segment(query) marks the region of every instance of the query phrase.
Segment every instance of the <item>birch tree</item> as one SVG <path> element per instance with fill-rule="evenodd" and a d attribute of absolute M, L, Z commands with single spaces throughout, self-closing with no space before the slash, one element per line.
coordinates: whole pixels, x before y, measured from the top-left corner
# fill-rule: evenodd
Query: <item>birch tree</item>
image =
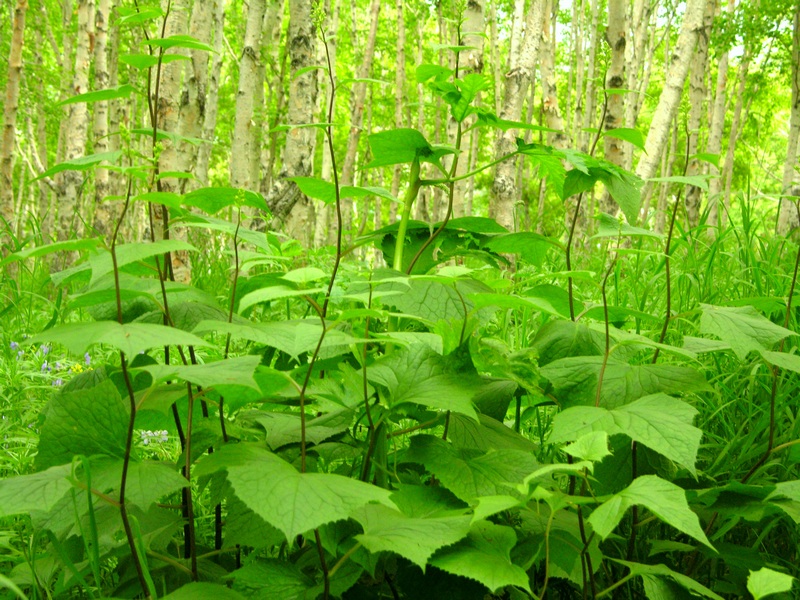
<path fill-rule="evenodd" d="M 82 234 L 83 217 L 79 199 L 83 186 L 84 172 L 68 170 L 61 173 L 57 179 L 59 200 L 58 211 L 57 240 L 62 241 Z M 89 78 L 92 54 L 91 50 L 94 39 L 94 0 L 78 0 L 77 6 L 78 26 L 74 72 L 72 83 L 72 90 L 75 95 L 87 93 L 89 88 Z M 67 113 L 65 121 L 65 160 L 73 160 L 85 155 L 88 136 L 89 114 L 86 102 L 76 102 L 67 105 Z"/>
<path fill-rule="evenodd" d="M 799 168 L 797 162 L 800 139 L 800 2 L 795 11 L 793 21 L 793 31 L 791 71 L 791 100 L 789 130 L 787 138 L 787 149 L 782 178 L 782 191 L 784 195 L 781 200 L 778 232 L 785 235 L 794 228 L 800 226 L 800 208 L 798 208 L 800 189 L 795 186 L 798 181 Z"/>
<path fill-rule="evenodd" d="M 274 218 L 272 227 L 277 228 L 286 221 L 296 204 L 300 203 L 299 210 L 295 211 L 291 230 L 299 232 L 303 240 L 313 233 L 313 210 L 307 198 L 301 194 L 297 185 L 285 178 L 293 176 L 310 176 L 313 171 L 313 160 L 316 141 L 316 129 L 307 127 L 296 127 L 288 130 L 283 155 L 283 166 L 267 197 L 267 201 Z M 290 0 L 289 5 L 290 18 L 287 45 L 289 49 L 291 67 L 287 118 L 289 127 L 313 121 L 317 104 L 318 81 L 316 72 L 298 72 L 314 64 L 316 53 L 316 40 L 310 2 L 303 0 Z"/>
<path fill-rule="evenodd" d="M 602 127 L 606 132 L 621 127 L 623 123 L 625 98 L 620 91 L 625 85 L 625 58 L 627 29 L 625 0 L 608 0 L 608 24 L 605 37 L 611 53 L 611 60 L 606 75 L 605 86 L 607 90 L 606 95 L 605 117 Z M 604 136 L 604 156 L 610 162 L 619 166 L 625 166 L 625 149 L 623 140 L 612 136 Z M 618 206 L 606 190 L 599 201 L 602 212 L 617 214 Z"/>
<path fill-rule="evenodd" d="M 239 65 L 239 76 L 230 164 L 230 179 L 232 187 L 251 189 L 254 183 L 250 180 L 250 163 L 251 155 L 259 150 L 254 144 L 253 120 L 254 116 L 256 91 L 257 86 L 263 87 L 263 82 L 258 78 L 259 70 L 259 59 L 258 52 L 261 40 L 262 24 L 266 8 L 266 0 L 251 0 L 249 5 L 243 47 Z"/>
<path fill-rule="evenodd" d="M 8 64 L 8 74 L 6 84 L 3 123 L 2 145 L 0 149 L 0 214 L 6 226 L 13 232 L 14 228 L 13 166 L 13 156 L 16 137 L 16 125 L 21 73 L 22 73 L 22 52 L 24 40 L 25 17 L 28 6 L 27 0 L 18 0 L 14 10 L 13 29 Z M 1 230 L 4 223 L 0 223 Z"/>
<path fill-rule="evenodd" d="M 668 138 L 670 125 L 679 106 L 691 59 L 702 24 L 702 20 L 705 4 L 710 0 L 687 0 L 682 26 L 671 59 L 665 82 L 645 143 L 645 151 L 636 168 L 636 174 L 645 181 L 655 175 L 657 167 Z"/>
<path fill-rule="evenodd" d="M 348 136 L 347 149 L 343 162 L 341 178 L 342 185 L 352 185 L 354 181 L 356 158 L 363 125 L 367 84 L 363 82 L 357 82 L 353 84 L 350 100 L 350 128 Z M 369 17 L 370 27 L 362 59 L 357 74 L 357 78 L 365 79 L 370 77 L 374 58 L 379 14 L 381 6 L 380 0 L 372 0 L 369 10 Z M 349 199 L 343 202 L 343 227 L 347 232 L 353 229 L 353 201 Z"/>
<path fill-rule="evenodd" d="M 507 120 L 520 121 L 527 86 L 531 84 L 538 58 L 542 32 L 542 21 L 544 14 L 544 2 L 534 2 L 527 15 L 524 37 L 517 53 L 510 53 L 509 60 L 510 68 L 505 77 L 504 96 L 501 118 Z M 497 222 L 511 231 L 515 231 L 515 205 L 519 194 L 515 180 L 515 160 L 505 160 L 497 165 L 492 186 L 489 213 Z M 499 159 L 515 150 L 515 137 L 513 131 L 507 131 L 498 135 L 495 147 L 495 157 Z"/>
<path fill-rule="evenodd" d="M 98 0 L 95 15 L 94 76 L 95 89 L 105 89 L 109 87 L 110 77 L 107 52 L 108 40 L 108 25 L 111 7 L 111 0 Z M 116 211 L 113 203 L 106 201 L 109 191 L 109 170 L 100 167 L 95 170 L 95 205 L 93 225 L 94 229 L 103 236 L 107 235 L 112 231 L 116 218 Z M 108 132 L 109 128 L 109 101 L 99 101 L 93 104 L 93 133 L 94 153 L 108 152 L 109 148 Z"/>

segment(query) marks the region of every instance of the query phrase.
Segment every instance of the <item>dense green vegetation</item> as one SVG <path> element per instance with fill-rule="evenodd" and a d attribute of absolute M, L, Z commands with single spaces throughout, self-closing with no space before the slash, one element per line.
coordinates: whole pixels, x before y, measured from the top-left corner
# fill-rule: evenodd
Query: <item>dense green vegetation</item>
<path fill-rule="evenodd" d="M 369 169 L 385 174 L 402 166 L 402 199 L 381 188 L 339 184 L 336 160 L 331 181 L 297 176 L 293 180 L 312 201 L 335 207 L 337 244 L 313 252 L 250 216 L 266 204 L 256 192 L 219 186 L 180 193 L 160 189 L 158 122 L 151 122 L 152 145 L 146 155 L 124 134 L 116 169 L 125 182 L 121 214 L 108 238 L 90 236 L 52 243 L 33 235 L 3 258 L 0 389 L 3 451 L 0 475 L 0 598 L 65 598 L 460 599 L 507 598 L 792 598 L 800 571 L 800 451 L 798 321 L 795 293 L 800 251 L 795 240 L 775 235 L 754 198 L 740 192 L 725 224 L 684 228 L 677 217 L 685 187 L 708 187 L 705 176 L 667 178 L 677 197 L 663 235 L 639 223 L 643 181 L 592 152 L 601 136 L 619 136 L 640 149 L 644 141 L 630 129 L 595 132 L 589 153 L 518 139 L 510 157 L 521 157 L 568 208 L 563 236 L 509 231 L 487 217 L 451 216 L 463 128 L 541 130 L 535 126 L 501 119 L 477 101 L 492 81 L 477 73 L 462 76 L 441 65 L 420 65 L 415 75 L 455 125 L 455 139 L 436 145 L 417 129 L 396 128 L 369 135 Z M 346 242 L 340 217 L 343 198 L 397 201 L 399 222 Z M 119 226 L 134 205 L 169 214 L 166 230 L 185 226 L 189 239 L 122 239 Z M 596 214 L 591 235 L 573 235 L 583 199 L 607 189 L 622 215 Z M 449 201 L 443 221 L 428 224 L 411 218 L 420 190 L 435 188 Z M 174 257 L 191 254 L 191 283 L 174 280 Z M 159 73 L 160 62 L 140 60 L 141 77 Z M 335 157 L 333 126 L 317 124 Z M 91 160 L 50 169 L 98 168 Z M 197 41 L 184 37 L 168 43 L 196 49 Z M 332 97 L 327 122 L 336 120 Z"/>

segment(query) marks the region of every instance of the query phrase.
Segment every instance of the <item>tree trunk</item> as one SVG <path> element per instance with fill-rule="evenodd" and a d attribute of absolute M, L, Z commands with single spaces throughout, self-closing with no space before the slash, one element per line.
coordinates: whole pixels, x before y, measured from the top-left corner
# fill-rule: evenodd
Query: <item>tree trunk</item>
<path fill-rule="evenodd" d="M 609 0 L 608 7 L 608 22 L 605 38 L 610 48 L 611 60 L 606 75 L 605 86 L 608 91 L 606 97 L 605 119 L 601 126 L 606 132 L 623 126 L 625 96 L 621 93 L 612 91 L 624 88 L 625 82 L 625 69 L 626 35 L 628 25 L 626 21 L 626 0 Z M 604 157 L 610 162 L 621 167 L 625 165 L 625 150 L 624 141 L 618 138 L 610 136 L 604 136 Z M 603 212 L 616 215 L 619 208 L 606 189 L 600 198 L 600 208 Z"/>
<path fill-rule="evenodd" d="M 230 165 L 230 181 L 232 187 L 248 189 L 252 189 L 254 185 L 250 178 L 251 170 L 251 155 L 260 151 L 253 146 L 253 123 L 255 107 L 256 88 L 260 85 L 263 89 L 263 82 L 258 78 L 259 68 L 259 53 L 263 20 L 266 9 L 266 0 L 250 0 L 247 18 L 243 49 L 239 63 L 239 75 L 233 135 L 231 146 Z"/>
<path fill-rule="evenodd" d="M 344 158 L 341 176 L 341 185 L 353 185 L 354 179 L 356 158 L 362 130 L 367 84 L 363 83 L 353 83 L 350 101 L 350 127 L 346 154 Z M 364 52 L 357 75 L 361 79 L 369 78 L 371 74 L 376 42 L 378 21 L 381 5 L 380 0 L 372 0 L 369 11 L 370 28 Z M 354 227 L 353 218 L 353 204 L 352 199 L 343 201 L 343 227 L 346 232 L 352 231 Z M 366 219 L 366 214 L 362 217 Z"/>
<path fill-rule="evenodd" d="M 203 186 L 209 185 L 208 174 L 210 157 L 214 139 L 219 105 L 219 88 L 221 73 L 223 53 L 223 29 L 224 23 L 223 0 L 213 0 L 212 18 L 213 30 L 213 44 L 214 52 L 212 59 L 201 139 L 203 143 L 199 146 L 195 174 Z"/>
<path fill-rule="evenodd" d="M 203 50 L 190 50 L 191 63 L 186 65 L 180 107 L 180 121 L 181 135 L 194 139 L 203 139 L 206 114 L 208 108 L 209 68 L 210 52 Z M 207 1 L 195 1 L 189 23 L 189 35 L 199 41 L 210 45 L 212 41 L 212 27 L 214 23 L 214 3 Z M 180 171 L 195 174 L 200 147 L 192 143 L 182 142 L 180 146 Z M 182 193 L 186 192 L 186 186 L 195 186 L 193 179 L 182 179 L 179 186 Z"/>
<path fill-rule="evenodd" d="M 542 49 L 542 55 L 540 65 L 540 72 L 542 84 L 542 108 L 546 127 L 557 130 L 556 132 L 548 132 L 548 143 L 558 149 L 565 149 L 569 144 L 569 140 L 564 130 L 564 121 L 560 110 L 556 84 L 555 69 L 555 36 L 556 30 L 554 26 L 555 18 L 550 18 L 558 15 L 558 0 L 545 0 L 546 5 L 544 11 Z M 533 104 L 533 96 L 530 103 Z"/>
<path fill-rule="evenodd" d="M 5 96 L 2 145 L 0 149 L 0 215 L 5 223 L 0 223 L 0 229 L 4 229 L 4 225 L 8 227 L 11 232 L 15 232 L 15 223 L 13 189 L 13 156 L 16 137 L 16 123 L 19 95 L 20 80 L 22 71 L 22 51 L 24 40 L 25 17 L 28 6 L 26 0 L 18 0 L 14 13 L 13 29 L 9 57 Z"/>
<path fill-rule="evenodd" d="M 274 182 L 267 198 L 268 205 L 273 215 L 273 228 L 277 229 L 294 213 L 290 229 L 292 233 L 297 232 L 301 241 L 313 234 L 313 208 L 307 198 L 301 194 L 297 185 L 285 179 L 294 176 L 310 176 L 313 171 L 313 162 L 316 139 L 316 128 L 295 128 L 288 131 L 283 157 L 283 164 L 278 180 Z M 287 44 L 291 66 L 288 106 L 288 125 L 308 123 L 313 120 L 317 106 L 318 80 L 316 72 L 306 72 L 298 75 L 298 71 L 314 64 L 316 56 L 316 37 L 311 16 L 311 3 L 304 0 L 290 0 L 289 5 L 290 18 Z"/>
<path fill-rule="evenodd" d="M 484 6 L 484 0 L 469 0 L 463 15 L 463 21 L 460 29 L 461 37 L 456 43 L 460 46 L 467 46 L 469 49 L 458 52 L 458 76 L 462 77 L 467 74 L 474 73 L 482 73 L 484 64 L 484 39 L 483 35 L 485 27 Z M 468 180 L 459 180 L 454 184 L 453 193 L 453 217 L 462 217 L 469 214 L 467 207 L 466 197 L 468 186 Z M 455 175 L 459 177 L 464 175 L 468 172 L 470 161 L 469 143 L 473 143 L 478 129 L 473 129 L 470 133 L 469 142 L 465 136 L 462 140 L 461 156 L 458 163 Z M 452 118 L 448 120 L 448 138 L 447 143 L 455 143 L 457 128 L 457 124 Z M 474 120 L 470 116 L 461 127 L 465 130 Z M 447 157 L 447 165 L 451 164 L 452 157 Z M 476 97 L 475 104 L 479 103 L 480 99 Z"/>
<path fill-rule="evenodd" d="M 108 23 L 110 15 L 111 5 L 110 0 L 98 0 L 95 17 L 94 79 L 95 89 L 105 89 L 109 87 L 110 79 L 107 50 L 108 36 Z M 98 167 L 95 171 L 95 206 L 93 226 L 97 233 L 103 236 L 108 236 L 113 230 L 116 220 L 116 213 L 115 204 L 104 200 L 109 194 L 109 170 Z M 109 101 L 100 101 L 93 104 L 93 131 L 94 153 L 100 153 L 109 151 L 109 141 L 108 137 L 109 123 Z"/>
<path fill-rule="evenodd" d="M 778 224 L 778 232 L 783 235 L 787 235 L 790 231 L 800 225 L 800 210 L 798 206 L 800 194 L 800 188 L 795 186 L 798 179 L 797 155 L 799 150 L 798 145 L 800 138 L 800 3 L 794 13 L 794 23 L 792 53 L 791 81 L 792 83 L 789 132 L 787 142 L 787 150 L 782 179 L 782 191 L 785 196 L 781 200 Z"/>
<path fill-rule="evenodd" d="M 703 23 L 703 28 L 699 35 L 697 47 L 692 60 L 689 92 L 690 104 L 690 109 L 688 121 L 688 132 L 689 138 L 687 148 L 688 155 L 685 159 L 689 160 L 686 173 L 690 176 L 699 175 L 702 171 L 702 164 L 695 156 L 698 152 L 702 118 L 704 111 L 704 102 L 707 96 L 706 78 L 709 44 L 714 14 L 714 2 L 709 2 L 706 7 Z M 699 221 L 699 211 L 702 194 L 701 188 L 694 186 L 687 186 L 685 205 L 689 227 L 696 227 Z"/>
<path fill-rule="evenodd" d="M 654 176 L 660 157 L 668 138 L 670 125 L 679 105 L 691 58 L 702 23 L 702 17 L 707 0 L 688 0 L 680 33 L 670 61 L 670 67 L 667 73 L 664 88 L 660 97 L 645 143 L 645 152 L 637 165 L 636 174 L 645 181 Z"/>
<path fill-rule="evenodd" d="M 57 181 L 59 189 L 59 197 L 57 237 L 59 241 L 71 239 L 82 235 L 84 217 L 79 202 L 84 180 L 84 172 L 68 170 L 61 173 Z M 78 16 L 78 27 L 74 75 L 72 82 L 72 90 L 75 95 L 88 93 L 89 85 L 89 75 L 94 34 L 94 0 L 78 0 L 77 12 Z M 72 160 L 85 155 L 88 135 L 89 113 L 86 103 L 74 103 L 68 105 L 66 121 L 65 160 Z M 69 256 L 68 261 L 74 260 L 75 256 Z"/>
<path fill-rule="evenodd" d="M 520 120 L 524 98 L 527 87 L 531 83 L 538 58 L 542 29 L 542 22 L 544 11 L 544 2 L 535 2 L 528 13 L 525 35 L 518 53 L 509 55 L 510 70 L 505 77 L 505 93 L 501 118 L 508 120 Z M 492 186 L 489 213 L 497 222 L 511 231 L 515 231 L 515 204 L 518 199 L 518 191 L 515 181 L 515 161 L 505 160 L 497 165 L 494 181 Z M 495 158 L 499 159 L 515 150 L 515 136 L 510 130 L 498 136 L 495 148 Z"/>
<path fill-rule="evenodd" d="M 746 49 L 741 62 L 737 79 L 737 93 L 725 157 L 720 180 L 722 194 L 717 196 L 717 201 L 712 203 L 708 220 L 710 225 L 724 228 L 730 200 L 730 188 L 732 177 L 735 149 L 739 134 L 744 104 L 744 96 L 751 57 L 750 49 Z M 720 209 L 720 200 L 723 205 Z"/>
<path fill-rule="evenodd" d="M 599 35 L 599 0 L 592 0 L 591 7 L 591 30 L 590 43 L 587 53 L 587 63 L 585 93 L 581 94 L 580 88 L 578 92 L 584 100 L 584 105 L 582 121 L 576 121 L 576 126 L 573 130 L 573 139 L 577 141 L 579 149 L 584 152 L 588 151 L 591 134 L 588 130 L 593 127 L 596 116 L 596 83 L 595 79 L 596 59 Z M 579 125 L 584 131 L 578 130 Z"/>

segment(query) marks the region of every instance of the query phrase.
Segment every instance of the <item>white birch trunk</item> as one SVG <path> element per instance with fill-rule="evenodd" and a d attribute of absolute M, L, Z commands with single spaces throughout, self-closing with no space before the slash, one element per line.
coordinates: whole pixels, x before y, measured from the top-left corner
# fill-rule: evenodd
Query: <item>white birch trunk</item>
<path fill-rule="evenodd" d="M 737 79 L 737 86 L 736 99 L 722 171 L 720 182 L 722 193 L 717 196 L 717 201 L 712 203 L 709 213 L 708 221 L 710 225 L 724 228 L 730 201 L 730 190 L 734 161 L 735 147 L 739 136 L 744 106 L 744 96 L 751 57 L 750 49 L 746 49 L 741 62 Z"/>
<path fill-rule="evenodd" d="M 256 91 L 257 86 L 263 86 L 263 82 L 259 80 L 259 52 L 263 19 L 266 11 L 266 0 L 250 0 L 242 52 L 239 64 L 239 77 L 230 160 L 230 181 L 232 187 L 252 189 L 253 183 L 250 178 L 251 170 L 250 166 L 252 154 L 260 150 L 252 146 Z"/>
<path fill-rule="evenodd" d="M 82 235 L 85 217 L 79 202 L 85 174 L 79 171 L 63 171 L 57 179 L 59 194 L 57 237 L 59 241 L 66 240 Z M 89 74 L 92 55 L 91 48 L 94 35 L 94 0 L 79 0 L 77 9 L 78 19 L 78 27 L 74 74 L 72 82 L 72 90 L 75 95 L 87 93 L 89 89 Z M 85 155 L 88 135 L 89 113 L 86 103 L 68 104 L 66 121 L 65 160 L 72 160 Z M 75 256 L 70 256 L 68 260 L 74 260 Z"/>
<path fill-rule="evenodd" d="M 294 211 L 290 231 L 299 235 L 298 239 L 303 240 L 313 235 L 313 208 L 294 183 L 285 179 L 291 176 L 310 176 L 313 171 L 313 161 L 316 142 L 316 128 L 296 128 L 288 131 L 283 157 L 283 164 L 278 180 L 273 183 L 267 201 L 273 216 L 273 228 L 278 228 Z M 317 105 L 318 84 L 317 73 L 308 71 L 297 77 L 298 71 L 314 64 L 316 56 L 316 37 L 312 20 L 310 3 L 304 0 L 289 0 L 290 18 L 287 45 L 289 49 L 291 66 L 291 80 L 289 91 L 287 120 L 290 125 L 306 123 L 313 121 Z M 293 210 L 298 202 L 300 205 L 297 210 Z"/>
<path fill-rule="evenodd" d="M 509 60 L 511 68 L 505 77 L 505 94 L 501 116 L 505 120 L 520 120 L 525 93 L 532 80 L 538 60 L 542 31 L 542 21 L 544 13 L 544 2 L 534 2 L 528 14 L 525 35 L 517 55 L 511 54 Z M 511 231 L 515 231 L 515 205 L 519 198 L 519 194 L 515 181 L 515 161 L 505 160 L 497 165 L 492 190 L 489 209 L 489 216 Z M 515 136 L 510 130 L 498 136 L 495 148 L 495 156 L 497 160 L 515 150 Z"/>
<path fill-rule="evenodd" d="M 702 164 L 695 156 L 698 152 L 702 118 L 704 111 L 704 102 L 707 96 L 706 75 L 708 63 L 708 57 L 709 43 L 714 14 L 714 2 L 709 2 L 706 7 L 703 23 L 703 28 L 699 35 L 697 47 L 692 60 L 689 91 L 690 103 L 690 109 L 688 123 L 688 132 L 689 138 L 687 148 L 688 155 L 694 158 L 689 159 L 686 172 L 690 177 L 702 173 Z M 701 188 L 694 186 L 687 186 L 685 205 L 687 216 L 687 220 L 690 227 L 696 227 L 699 220 L 699 211 L 702 194 Z"/>
<path fill-rule="evenodd" d="M 778 224 L 778 232 L 783 235 L 787 235 L 790 231 L 800 225 L 800 208 L 798 208 L 800 201 L 800 186 L 797 186 L 798 178 L 798 170 L 797 161 L 800 139 L 800 3 L 794 13 L 791 78 L 792 82 L 790 116 L 789 131 L 787 141 L 787 150 L 782 179 L 782 191 L 785 196 L 781 200 Z"/>
<path fill-rule="evenodd" d="M 25 17 L 28 6 L 26 0 L 18 0 L 14 12 L 14 17 L 11 44 L 8 63 L 8 74 L 6 84 L 3 123 L 2 144 L 0 148 L 0 215 L 5 223 L 0 223 L 0 231 L 4 232 L 6 225 L 11 232 L 15 231 L 15 223 L 13 189 L 13 158 L 16 136 L 16 124 L 19 95 L 20 81 L 22 70 L 22 51 L 24 40 Z"/>
<path fill-rule="evenodd" d="M 111 4 L 110 0 L 98 0 L 95 15 L 94 80 L 94 89 L 107 89 L 110 84 L 107 47 L 108 43 L 108 25 L 110 16 Z M 109 171 L 101 167 L 95 170 L 95 202 L 93 226 L 100 235 L 107 236 L 112 232 L 116 221 L 116 213 L 115 204 L 105 200 L 109 193 Z M 101 153 L 109 151 L 109 101 L 100 101 L 93 104 L 93 131 L 94 153 Z"/>
<path fill-rule="evenodd" d="M 213 28 L 213 44 L 214 52 L 210 72 L 206 105 L 201 138 L 205 142 L 198 148 L 198 153 L 195 173 L 202 185 L 207 186 L 209 182 L 208 178 L 209 162 L 214 140 L 219 104 L 219 89 L 221 74 L 223 54 L 223 36 L 224 16 L 222 0 L 213 0 L 212 20 Z"/>
<path fill-rule="evenodd" d="M 696 44 L 698 33 L 702 26 L 702 17 L 707 0 L 688 0 L 680 33 L 670 61 L 670 67 L 667 73 L 664 88 L 660 97 L 645 143 L 645 153 L 641 158 L 636 169 L 636 175 L 645 180 L 654 176 L 658 165 L 658 161 L 668 139 L 670 124 L 678 108 L 688 72 L 691 56 Z"/>

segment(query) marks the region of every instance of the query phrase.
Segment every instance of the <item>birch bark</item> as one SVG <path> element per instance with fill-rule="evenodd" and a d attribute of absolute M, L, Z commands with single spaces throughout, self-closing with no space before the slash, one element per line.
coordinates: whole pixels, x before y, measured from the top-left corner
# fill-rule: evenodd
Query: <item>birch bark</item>
<path fill-rule="evenodd" d="M 702 23 L 703 13 L 707 0 L 687 0 L 686 8 L 680 33 L 672 55 L 664 86 L 645 143 L 645 151 L 636 168 L 636 175 L 645 180 L 652 178 L 655 174 L 661 154 L 667 141 L 671 122 L 679 105 L 691 58 Z"/>
<path fill-rule="evenodd" d="M 107 52 L 108 38 L 108 23 L 111 7 L 111 0 L 99 0 L 96 7 L 95 18 L 94 78 L 95 89 L 105 89 L 109 87 L 110 77 Z M 95 170 L 95 203 L 93 225 L 94 229 L 102 236 L 108 236 L 113 229 L 116 218 L 115 204 L 105 200 L 109 193 L 109 171 L 101 167 Z M 109 123 L 109 101 L 100 101 L 93 104 L 93 131 L 94 153 L 101 153 L 109 151 L 109 141 L 108 137 Z"/>
<path fill-rule="evenodd" d="M 797 161 L 800 138 L 800 5 L 799 3 L 794 15 L 792 54 L 791 83 L 791 102 L 789 132 L 787 140 L 787 150 L 782 179 L 782 191 L 785 196 L 781 199 L 780 212 L 778 223 L 778 232 L 783 235 L 800 225 L 800 210 L 799 206 L 800 186 L 795 187 L 798 181 L 798 168 Z"/>
<path fill-rule="evenodd" d="M 14 12 L 13 29 L 9 56 L 3 120 L 2 146 L 0 148 L 0 215 L 5 223 L 0 223 L 0 229 L 5 229 L 4 225 L 8 227 L 11 232 L 15 231 L 15 223 L 13 189 L 13 156 L 16 137 L 16 124 L 22 63 L 22 51 L 24 40 L 25 17 L 28 6 L 26 0 L 18 0 Z"/>
<path fill-rule="evenodd" d="M 59 191 L 57 237 L 59 241 L 71 239 L 82 234 L 83 228 L 82 210 L 79 204 L 80 195 L 83 187 L 84 174 L 79 171 L 63 171 L 56 180 Z M 75 95 L 86 93 L 89 88 L 89 75 L 92 53 L 92 46 L 94 34 L 94 11 L 95 5 L 93 0 L 78 0 L 77 8 L 78 20 L 78 29 L 74 73 L 72 84 L 72 90 Z M 85 155 L 88 135 L 89 113 L 86 103 L 74 103 L 68 105 L 66 121 L 65 160 L 72 160 Z M 68 261 L 74 260 L 75 256 L 69 256 Z"/>
<path fill-rule="evenodd" d="M 363 120 L 367 87 L 367 83 L 354 83 L 350 100 L 350 127 L 347 148 L 343 163 L 341 181 L 342 185 L 352 185 L 354 181 L 356 158 L 363 125 Z M 378 21 L 381 5 L 380 0 L 372 0 L 369 11 L 369 17 L 370 27 L 360 67 L 357 73 L 357 77 L 362 79 L 369 78 L 371 74 L 376 42 Z M 353 201 L 349 199 L 343 202 L 343 229 L 348 232 L 353 230 Z M 362 216 L 366 219 L 366 215 Z"/>
<path fill-rule="evenodd" d="M 307 198 L 301 194 L 295 183 L 285 180 L 291 176 L 308 176 L 312 174 L 314 153 L 316 142 L 316 128 L 295 128 L 288 131 L 283 157 L 283 164 L 278 180 L 274 182 L 266 201 L 273 215 L 273 228 L 278 228 L 294 211 L 290 231 L 299 233 L 298 239 L 304 240 L 313 234 L 313 209 Z M 308 123 L 313 120 L 317 104 L 318 81 L 316 72 L 306 72 L 298 75 L 298 71 L 314 64 L 316 53 L 316 39 L 311 14 L 311 3 L 306 0 L 290 0 L 289 5 L 290 18 L 287 43 L 291 65 L 291 79 L 288 102 L 288 121 L 290 125 Z"/>
<path fill-rule="evenodd" d="M 542 33 L 542 21 L 544 13 L 544 2 L 534 2 L 528 13 L 524 38 L 517 54 L 509 54 L 510 69 L 505 76 L 505 93 L 501 117 L 507 120 L 520 120 L 525 93 L 532 80 L 538 59 Z M 505 160 L 497 165 L 494 181 L 492 186 L 489 210 L 489 216 L 511 231 L 515 231 L 515 205 L 519 195 L 515 180 L 515 160 Z M 499 159 L 515 150 L 515 136 L 510 130 L 498 136 L 495 146 L 495 158 Z"/>
<path fill-rule="evenodd" d="M 259 85 L 263 87 L 263 82 L 259 80 L 259 52 L 263 19 L 266 11 L 266 0 L 250 0 L 242 52 L 239 64 L 239 74 L 230 162 L 230 179 L 232 187 L 252 189 L 253 183 L 250 178 L 251 170 L 251 155 L 259 150 L 253 144 L 253 123 L 255 108 L 256 89 Z"/>
<path fill-rule="evenodd" d="M 706 7 L 703 22 L 703 27 L 699 35 L 697 47 L 692 59 L 689 94 L 690 100 L 690 109 L 688 121 L 688 137 L 687 154 L 692 157 L 689 161 L 686 172 L 688 176 L 699 175 L 702 171 L 702 164 L 695 156 L 698 152 L 702 118 L 704 111 L 704 102 L 707 96 L 706 75 L 708 65 L 709 43 L 714 14 L 714 2 L 709 2 Z M 699 219 L 699 211 L 702 194 L 701 188 L 694 186 L 687 186 L 685 205 L 689 227 L 697 226 Z"/>

